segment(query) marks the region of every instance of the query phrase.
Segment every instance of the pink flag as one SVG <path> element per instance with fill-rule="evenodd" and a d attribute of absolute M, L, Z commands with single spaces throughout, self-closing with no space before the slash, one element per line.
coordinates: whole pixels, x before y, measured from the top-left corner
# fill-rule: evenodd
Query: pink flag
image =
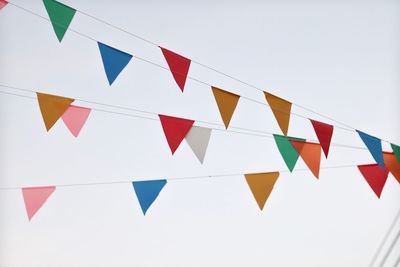
<path fill-rule="evenodd" d="M 71 105 L 67 109 L 62 116 L 62 118 L 65 124 L 72 134 L 76 137 L 78 136 L 89 115 L 92 109 L 88 108 Z"/>
<path fill-rule="evenodd" d="M 29 220 L 30 220 L 43 205 L 52 193 L 55 191 L 56 187 L 54 186 L 46 186 L 44 187 L 28 187 L 22 188 L 22 192 L 25 204 L 25 205 Z"/>

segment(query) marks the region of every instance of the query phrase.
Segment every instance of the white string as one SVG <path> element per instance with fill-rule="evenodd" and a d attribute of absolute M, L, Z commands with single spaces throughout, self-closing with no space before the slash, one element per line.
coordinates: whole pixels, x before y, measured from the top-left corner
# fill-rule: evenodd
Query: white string
<path fill-rule="evenodd" d="M 204 178 L 217 178 L 237 176 L 241 176 L 246 174 L 261 173 L 267 173 L 271 171 L 266 171 L 262 172 L 249 172 L 245 173 L 223 174 L 204 175 L 196 176 L 188 176 L 178 177 L 166 178 L 167 181 L 179 181 L 194 180 L 199 179 L 204 180 Z M 127 180 L 107 182 L 96 182 L 84 183 L 62 184 L 51 185 L 53 186 L 60 187 L 66 187 L 87 186 L 103 185 L 118 184 L 123 184 L 127 183 L 147 181 L 154 180 L 159 180 L 157 179 L 143 179 L 141 180 Z M 342 165 L 340 166 L 333 166 L 321 167 L 320 170 L 331 169 L 348 168 L 352 167 L 356 167 L 356 165 Z M 20 186 L 4 187 L 0 187 L 0 190 L 17 190 L 22 188 L 31 187 L 41 187 L 36 185 L 34 186 Z M 293 170 L 293 172 L 308 171 L 309 169 L 304 168 L 302 169 Z M 277 172 L 282 173 L 289 172 L 289 170 L 281 170 L 279 171 L 274 171 L 272 172 Z"/>

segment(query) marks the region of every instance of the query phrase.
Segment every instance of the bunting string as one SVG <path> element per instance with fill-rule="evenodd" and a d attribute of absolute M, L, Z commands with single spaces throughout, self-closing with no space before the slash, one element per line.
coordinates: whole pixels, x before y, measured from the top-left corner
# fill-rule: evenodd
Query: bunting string
<path fill-rule="evenodd" d="M 129 54 L 139 60 L 171 72 L 178 75 L 184 76 L 196 82 L 200 83 L 209 87 L 213 87 L 213 85 L 188 75 L 183 74 L 170 69 L 159 64 L 138 56 Z M 335 129 L 336 128 L 352 132 L 356 131 L 357 129 L 351 126 L 337 120 L 331 118 L 313 110 L 300 105 L 295 103 L 291 103 L 300 108 L 335 122 L 343 126 L 335 125 Z M 282 113 L 288 113 L 301 118 L 309 120 L 309 118 L 305 116 L 295 113 L 286 111 L 278 108 L 272 107 L 266 103 L 246 96 L 240 95 L 240 97 L 249 101 L 263 105 L 271 107 L 271 109 Z M 264 90 L 250 84 L 225 73 L 201 63 L 197 61 L 191 61 L 195 63 L 218 73 L 248 86 L 256 89 L 260 91 L 264 92 Z M 76 10 L 78 12 L 89 17 L 94 18 L 98 21 L 126 33 L 150 43 L 159 47 L 158 45 L 143 38 L 129 32 L 119 27 L 115 26 L 100 19 L 83 12 Z M 17 8 L 57 25 L 61 27 L 66 27 L 30 10 L 15 4 L 9 1 L 9 4 Z M 75 30 L 70 27 L 67 29 L 83 37 L 91 40 L 97 43 L 98 41 L 92 37 L 88 35 Z M 387 143 L 391 142 L 384 139 L 379 139 Z"/>
<path fill-rule="evenodd" d="M 231 127 L 228 129 L 223 128 L 207 127 L 213 130 L 233 133 L 254 136 L 268 138 L 273 139 L 274 133 L 252 129 L 239 127 Z M 138 109 L 119 106 L 92 101 L 77 98 L 73 98 L 76 100 L 87 103 L 104 106 L 106 107 L 122 109 L 141 113 L 151 115 L 158 115 L 157 113 Z M 159 118 L 155 118 L 137 115 L 125 113 L 96 108 L 91 108 L 92 110 L 102 112 L 119 115 L 131 117 L 156 121 L 159 122 Z M 367 148 L 363 147 L 337 143 L 331 143 L 331 146 L 341 147 L 345 148 L 361 150 L 367 150 Z M 38 99 L 35 97 L 22 95 L 8 92 L 0 91 L 1 94 L 3 94 L 35 100 Z M 19 90 L 31 93 L 36 93 L 35 91 L 31 90 L 14 87 L 0 84 L 1 88 L 2 87 Z M 217 123 L 200 120 L 194 120 L 200 123 L 218 126 L 225 127 L 222 125 Z M 318 140 L 306 139 L 313 142 L 317 142 Z M 242 131 L 231 130 L 233 129 L 241 130 Z"/>
<path fill-rule="evenodd" d="M 242 176 L 249 173 L 259 173 L 270 172 L 266 171 L 262 172 L 258 171 L 254 172 L 223 174 L 200 175 L 198 176 L 189 176 L 175 177 L 167 178 L 168 181 L 176 181 L 197 180 L 203 180 L 207 178 L 218 178 L 238 176 Z M 135 182 L 150 181 L 154 179 L 146 178 L 147 179 L 135 180 L 124 180 L 120 181 L 102 182 L 79 183 L 63 184 L 53 185 L 59 187 L 65 187 L 88 186 L 102 185 L 117 184 L 123 184 Z M 331 169 L 354 168 L 358 165 L 339 165 L 337 166 L 330 166 L 322 167 L 319 169 L 327 170 Z M 41 187 L 37 185 L 33 186 L 29 185 L 30 186 L 20 186 L 4 187 L 0 187 L 0 190 L 17 190 L 26 187 Z M 296 169 L 292 172 L 298 172 L 309 171 L 309 168 L 303 168 L 301 169 Z M 291 171 L 284 169 L 275 171 L 281 173 L 286 173 Z"/>

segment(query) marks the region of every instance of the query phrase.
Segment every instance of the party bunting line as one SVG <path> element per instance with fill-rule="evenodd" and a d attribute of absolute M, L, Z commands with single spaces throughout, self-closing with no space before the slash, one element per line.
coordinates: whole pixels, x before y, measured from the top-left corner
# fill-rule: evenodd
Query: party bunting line
<path fill-rule="evenodd" d="M 147 39 L 120 27 L 114 25 L 106 21 L 94 16 L 82 11 L 73 8 L 74 11 L 91 18 L 99 22 L 131 36 L 143 41 L 156 47 L 163 48 L 154 42 Z M 243 84 L 259 91 L 263 92 L 265 91 L 261 89 L 240 79 L 237 78 L 216 69 L 200 62 L 196 60 L 191 60 L 191 62 L 206 68 L 212 71 Z M 306 108 L 297 104 L 293 103 L 295 105 L 303 109 L 330 120 L 338 123 L 346 127 L 354 130 L 354 128 L 346 124 L 331 118 L 327 116 L 314 111 L 308 108 Z M 187 71 L 183 71 L 182 75 L 187 75 Z M 68 28 L 68 25 L 64 25 L 64 27 Z M 171 71 L 174 73 L 171 67 Z M 182 57 L 187 60 L 189 59 Z M 183 89 L 181 88 L 181 89 L 183 93 Z M 59 3 L 62 5 L 64 4 Z"/>
<path fill-rule="evenodd" d="M 287 110 L 293 104 L 285 100 L 276 96 L 273 97 L 277 97 L 276 98 L 287 102 L 284 110 L 277 107 L 270 106 L 278 122 L 278 123 L 285 135 L 287 134 L 288 122 L 290 116 L 284 116 L 279 113 L 287 113 Z M 53 23 L 57 24 L 57 21 L 52 21 L 42 16 L 24 8 L 14 4 L 10 3 L 16 7 Z M 145 59 L 134 56 L 138 59 L 159 67 L 167 70 L 167 68 L 155 63 Z M 72 31 L 82 36 L 97 42 L 94 38 L 88 36 L 70 28 L 68 28 Z M 355 128 L 350 126 L 346 126 L 348 129 L 341 127 L 336 125 L 337 128 L 349 131 L 356 130 Z M 207 85 L 213 87 L 211 85 L 192 77 L 188 76 L 186 77 L 193 80 Z M 246 97 L 240 96 L 254 102 L 266 105 L 268 104 Z M 160 47 L 160 48 L 170 52 L 173 54 L 177 55 L 177 58 L 181 57 L 181 61 L 185 58 L 173 52 Z M 170 65 L 170 71 L 174 74 L 183 75 L 185 74 L 174 72 Z M 264 91 L 260 89 L 262 91 L 263 91 L 267 98 L 273 95 Z M 293 113 L 288 113 L 290 115 L 291 114 L 304 118 L 309 119 L 301 115 Z M 114 76 L 113 79 L 108 78 L 110 85 L 115 80 Z M 114 48 L 116 50 L 120 52 L 125 54 L 130 57 L 133 56 Z M 314 113 L 320 116 L 324 117 L 325 116 L 319 113 L 315 112 Z M 311 111 L 310 109 L 302 107 L 298 105 L 296 105 L 307 110 Z M 326 117 L 334 122 L 336 120 L 330 119 L 332 118 Z M 60 5 L 63 9 L 65 5 L 61 4 Z M 57 1 L 51 0 L 46 0 L 55 2 Z M 172 61 L 180 61 L 176 59 Z M 382 139 L 382 141 L 390 142 Z M 180 83 L 177 81 L 178 85 Z M 168 59 L 165 60 L 169 61 Z M 167 64 L 171 65 L 170 63 Z"/>
<path fill-rule="evenodd" d="M 218 128 L 214 128 L 208 127 L 208 128 L 219 131 L 229 132 L 241 134 L 254 136 L 271 138 L 275 138 L 276 134 L 269 132 L 261 131 L 247 128 L 237 127 L 232 127 L 228 130 Z M 121 109 L 125 109 L 130 111 L 139 112 L 146 114 L 153 115 L 158 115 L 158 113 L 136 109 L 113 105 L 92 101 L 85 100 L 77 98 L 73 98 L 77 101 L 84 102 L 92 104 Z M 97 111 L 111 113 L 119 115 L 129 116 L 137 118 L 153 120 L 158 122 L 158 119 L 141 116 L 126 113 L 116 112 L 102 109 L 90 108 Z M 359 149 L 363 150 L 367 149 L 367 148 L 336 143 L 332 143 L 331 145 L 334 146 L 355 149 Z M 32 90 L 25 89 L 8 86 L 2 85 L 0 83 L 0 86 L 12 89 L 14 89 L 36 94 L 36 92 Z M 0 91 L 0 93 L 5 94 L 37 100 L 35 99 L 37 98 L 17 94 L 5 92 Z M 201 120 L 195 120 L 196 122 L 213 125 L 220 126 L 220 124 Z M 247 132 L 239 131 L 235 131 L 231 129 L 243 130 Z M 317 140 L 307 139 L 310 141 L 315 141 Z M 392 144 L 395 148 L 398 146 Z"/>
<path fill-rule="evenodd" d="M 70 106 L 74 99 L 41 93 L 36 93 L 42 115 L 47 131 L 55 124 L 60 117 L 63 117 L 64 122 L 73 135 L 77 137 L 90 112 L 89 108 L 74 106 Z M 201 130 L 198 129 L 187 138 L 186 137 L 191 130 L 194 120 L 191 120 L 164 115 L 158 114 L 166 139 L 173 155 L 185 137 L 190 147 L 202 165 L 203 163 L 211 133 L 211 129 L 200 127 Z M 307 142 L 303 139 L 284 136 L 273 135 L 279 151 L 290 171 L 292 171 L 300 154 L 306 164 L 317 179 L 319 176 L 319 169 L 321 154 L 321 145 L 317 143 Z M 397 160 L 394 152 L 392 157 Z M 380 145 L 380 150 L 383 156 L 382 148 Z M 392 147 L 397 148 L 394 144 Z"/>
<path fill-rule="evenodd" d="M 166 186 L 167 181 L 178 180 L 184 180 L 215 177 L 244 176 L 251 192 L 260 210 L 263 210 L 266 202 L 269 197 L 280 174 L 279 170 L 274 172 L 261 172 L 255 173 L 231 174 L 185 177 L 153 180 L 102 182 L 81 184 L 69 184 L 45 186 L 15 187 L 2 187 L 0 190 L 21 190 L 29 222 L 33 217 L 42 207 L 49 198 L 55 191 L 57 187 L 77 186 L 100 185 L 105 185 L 125 183 L 131 183 L 144 216 L 150 207 L 155 202 L 161 191 Z M 377 163 L 357 166 L 367 182 L 378 198 L 380 198 L 383 188 L 386 183 L 388 176 L 388 169 L 382 170 Z M 333 166 L 322 169 L 352 167 L 355 166 Z M 400 184 L 400 181 L 397 176 L 396 178 Z"/>

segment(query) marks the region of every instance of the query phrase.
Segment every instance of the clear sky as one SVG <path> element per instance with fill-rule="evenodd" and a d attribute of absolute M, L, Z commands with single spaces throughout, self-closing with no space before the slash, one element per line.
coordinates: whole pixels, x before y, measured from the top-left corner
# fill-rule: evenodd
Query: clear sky
<path fill-rule="evenodd" d="M 355 166 L 350 168 L 321 170 L 319 181 L 308 171 L 282 173 L 263 211 L 259 209 L 242 175 L 169 182 L 144 217 L 130 183 L 58 188 L 32 220 L 28 221 L 21 192 L 17 190 L 0 191 L 0 267 L 105 266 L 305 266 L 367 266 L 400 207 L 400 184 L 390 174 L 380 200 L 376 197 Z M 101 18 L 193 59 L 216 68 L 280 96 L 386 140 L 400 145 L 399 101 L 400 71 L 400 2 L 392 0 L 371 1 L 220 1 L 92 1 L 64 0 L 66 4 Z M 0 186 L 7 187 L 138 180 L 201 175 L 245 173 L 282 170 L 286 167 L 272 139 L 217 131 L 213 131 L 204 164 L 200 164 L 185 142 L 171 155 L 159 122 L 93 111 L 78 138 L 74 138 L 60 121 L 47 133 L 36 101 L 0 94 L 0 178 Z M 50 23 L 9 5 L 0 12 L 0 83 L 60 95 L 223 124 L 211 91 L 207 86 L 188 79 L 184 95 L 179 90 L 170 73 L 133 58 L 112 86 L 108 85 L 96 43 L 68 31 L 60 45 Z M 70 27 L 117 48 L 167 66 L 159 49 L 77 13 Z M 269 108 L 241 99 L 230 125 L 277 133 L 281 132 Z M 192 63 L 189 75 L 241 95 L 264 101 L 262 93 Z M 321 166 L 353 165 L 375 163 L 368 151 L 332 146 L 329 159 L 322 159 Z M 309 121 L 292 116 L 288 135 L 317 139 Z M 356 133 L 335 129 L 332 142 L 364 147 Z M 12 0 L 10 1 L 47 17 L 41 0 Z M 292 111 L 327 123 L 331 122 L 294 106 Z M 397 255 L 391 255 L 386 266 L 393 266 Z M 76 101 L 76 104 L 96 108 L 103 107 Z M 307 168 L 300 158 L 296 169 Z M 384 150 L 390 150 L 388 143 L 383 143 Z M 1 91 L 16 92 L 2 87 Z M 394 249 L 400 252 L 400 243 Z"/>

